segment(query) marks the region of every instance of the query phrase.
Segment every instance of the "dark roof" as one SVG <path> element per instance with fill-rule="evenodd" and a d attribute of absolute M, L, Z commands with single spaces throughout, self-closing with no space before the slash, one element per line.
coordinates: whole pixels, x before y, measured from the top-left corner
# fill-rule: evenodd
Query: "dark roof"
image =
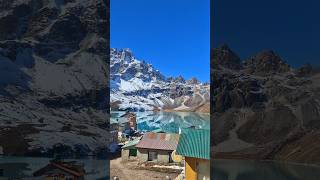
<path fill-rule="evenodd" d="M 68 173 L 75 176 L 80 177 L 84 176 L 85 172 L 85 171 L 82 166 L 71 164 L 73 163 L 61 162 L 56 162 L 52 161 L 46 166 L 33 173 L 33 176 L 41 176 L 45 174 L 48 171 L 52 169 L 59 169 Z"/>
<path fill-rule="evenodd" d="M 179 134 L 158 133 L 151 132 L 147 132 L 142 138 L 136 146 L 136 148 L 152 149 L 163 150 L 172 150 L 172 151 L 176 149 L 179 139 Z"/>
<path fill-rule="evenodd" d="M 210 159 L 210 132 L 209 130 L 201 129 L 195 129 L 189 128 L 187 129 L 183 129 L 181 135 L 180 134 L 180 139 L 176 150 L 177 154 L 188 157 L 191 157 L 203 159 Z"/>

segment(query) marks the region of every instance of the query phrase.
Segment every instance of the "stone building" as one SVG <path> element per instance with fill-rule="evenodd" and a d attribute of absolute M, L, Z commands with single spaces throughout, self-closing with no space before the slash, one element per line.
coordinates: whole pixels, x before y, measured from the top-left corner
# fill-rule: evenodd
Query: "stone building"
<path fill-rule="evenodd" d="M 128 141 L 123 147 L 122 145 L 121 156 L 122 160 L 125 161 L 131 159 L 135 159 L 137 156 L 137 148 L 135 147 L 139 142 L 141 138 L 139 137 L 133 140 Z"/>
<path fill-rule="evenodd" d="M 128 112 L 124 115 L 123 114 L 123 118 L 126 118 L 127 122 L 127 128 L 131 128 L 133 130 L 137 130 L 137 128 L 136 115 L 134 113 Z"/>
<path fill-rule="evenodd" d="M 163 163 L 169 163 L 173 162 L 172 159 L 171 155 L 174 150 L 176 150 L 177 145 L 179 140 L 179 134 L 157 133 L 151 132 L 147 132 L 141 139 L 137 145 L 135 146 L 137 150 L 137 156 L 139 160 L 140 161 L 145 162 L 149 161 Z"/>

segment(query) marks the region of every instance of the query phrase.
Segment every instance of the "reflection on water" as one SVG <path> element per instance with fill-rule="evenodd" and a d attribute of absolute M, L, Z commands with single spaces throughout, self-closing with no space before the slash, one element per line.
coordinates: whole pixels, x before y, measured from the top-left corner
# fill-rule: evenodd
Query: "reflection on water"
<path fill-rule="evenodd" d="M 16 179 L 17 178 L 26 177 L 25 171 L 29 170 L 28 168 L 28 164 L 26 163 L 0 163 L 0 168 L 1 174 L 0 172 L 0 177 L 8 177 Z"/>
<path fill-rule="evenodd" d="M 51 159 L 47 158 L 43 158 L 21 157 L 14 157 L 0 156 L 0 180 L 4 177 L 11 179 L 36 179 L 31 175 L 36 171 L 45 166 L 49 163 Z M 84 168 L 86 172 L 85 179 L 91 179 L 95 180 L 99 179 L 110 179 L 107 177 L 109 168 L 108 165 L 107 160 L 87 159 L 66 159 L 63 161 L 76 161 L 82 164 L 84 164 Z"/>
<path fill-rule="evenodd" d="M 182 112 L 159 112 L 147 111 L 145 112 L 135 112 L 137 116 L 137 126 L 138 130 L 143 131 L 150 131 L 158 129 L 161 129 L 166 132 L 173 133 L 178 133 L 179 131 L 179 127 L 182 128 L 187 128 L 191 126 L 202 129 L 210 129 L 210 115 L 207 113 Z M 120 116 L 126 112 L 113 111 L 112 113 L 111 111 L 111 120 L 112 122 L 112 118 L 116 118 Z"/>
<path fill-rule="evenodd" d="M 301 165 L 281 163 L 271 162 L 248 161 L 238 160 L 214 160 L 211 169 L 213 180 L 320 180 L 320 167 Z"/>

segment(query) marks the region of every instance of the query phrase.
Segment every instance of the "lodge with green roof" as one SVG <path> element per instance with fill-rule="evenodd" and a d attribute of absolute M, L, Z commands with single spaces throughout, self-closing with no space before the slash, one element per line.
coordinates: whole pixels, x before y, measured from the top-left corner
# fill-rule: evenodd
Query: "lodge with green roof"
<path fill-rule="evenodd" d="M 181 133 L 180 137 L 176 151 L 177 154 L 183 156 L 185 160 L 185 175 L 186 179 L 193 179 L 210 180 L 210 130 L 189 128 L 187 129 L 183 129 Z"/>
<path fill-rule="evenodd" d="M 140 137 L 133 140 L 129 141 L 125 144 L 125 145 L 121 147 L 122 151 L 121 149 L 121 155 L 123 161 L 128 160 L 136 157 L 137 155 L 137 148 L 135 147 L 139 142 L 141 138 Z"/>

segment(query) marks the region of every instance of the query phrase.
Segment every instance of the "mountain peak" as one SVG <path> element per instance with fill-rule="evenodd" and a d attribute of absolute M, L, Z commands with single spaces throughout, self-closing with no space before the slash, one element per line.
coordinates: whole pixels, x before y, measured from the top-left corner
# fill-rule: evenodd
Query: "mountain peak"
<path fill-rule="evenodd" d="M 121 58 L 123 61 L 130 62 L 133 60 L 133 56 L 132 51 L 128 48 L 124 48 L 126 49 L 123 49 L 119 52 L 121 52 Z"/>
<path fill-rule="evenodd" d="M 180 75 L 176 77 L 167 77 L 163 75 L 150 64 L 140 59 L 133 58 L 131 50 L 125 49 L 117 50 L 112 48 L 111 53 L 110 73 L 111 85 L 111 102 L 118 104 L 111 108 L 118 110 L 125 110 L 129 109 L 134 111 L 139 110 L 153 110 L 168 109 L 180 111 L 207 111 L 208 109 L 209 93 L 208 86 L 204 86 L 195 78 L 191 78 L 187 83 L 183 76 Z M 131 58 L 131 61 L 126 61 L 126 58 Z M 198 102 L 206 102 L 203 104 Z"/>
<path fill-rule="evenodd" d="M 174 82 L 179 83 L 185 83 L 185 79 L 180 75 L 174 79 Z"/>
<path fill-rule="evenodd" d="M 239 57 L 225 44 L 217 48 L 211 50 L 211 60 L 213 68 L 218 69 L 216 68 L 222 67 L 232 69 L 240 69 L 241 67 L 241 62 Z"/>
<path fill-rule="evenodd" d="M 217 48 L 219 49 L 227 51 L 232 51 L 228 45 L 226 44 L 224 44 L 219 47 Z"/>
<path fill-rule="evenodd" d="M 251 58 L 244 63 L 256 73 L 260 74 L 271 73 L 281 73 L 286 72 L 290 70 L 290 66 L 277 54 L 274 51 L 270 50 L 264 50 Z"/>
<path fill-rule="evenodd" d="M 113 79 L 117 79 L 118 82 L 120 79 L 127 80 L 125 81 L 131 80 L 134 78 L 138 78 L 144 82 L 148 82 L 152 80 L 163 80 L 166 78 L 159 71 L 154 69 L 152 65 L 147 63 L 143 60 L 139 60 L 134 57 L 132 51 L 128 48 L 124 48 L 126 49 L 111 49 L 111 63 L 110 67 L 111 73 L 111 78 Z"/>
<path fill-rule="evenodd" d="M 269 61 L 280 62 L 284 62 L 278 54 L 277 54 L 272 50 L 264 50 L 262 51 L 256 55 L 255 54 L 255 59 L 259 61 Z"/>
<path fill-rule="evenodd" d="M 194 77 L 190 78 L 192 79 L 187 80 L 187 83 L 190 84 L 199 84 L 200 83 L 198 79 Z"/>

